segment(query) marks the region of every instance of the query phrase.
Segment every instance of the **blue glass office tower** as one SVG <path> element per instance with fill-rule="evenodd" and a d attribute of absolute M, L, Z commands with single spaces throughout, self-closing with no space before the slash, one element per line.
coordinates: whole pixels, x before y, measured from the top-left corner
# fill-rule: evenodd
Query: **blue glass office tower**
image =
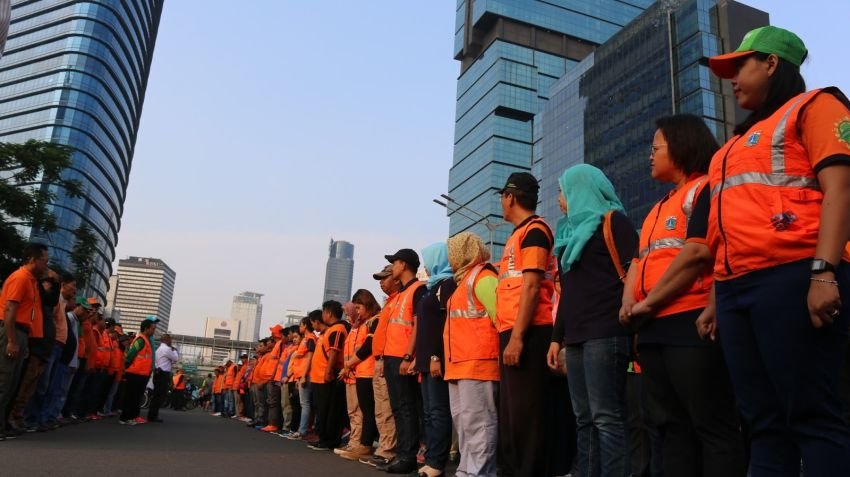
<path fill-rule="evenodd" d="M 351 300 L 352 294 L 352 285 L 354 265 L 354 245 L 345 241 L 336 241 L 332 239 L 329 246 L 329 257 L 327 262 L 323 298 L 323 302 L 330 300 L 335 300 L 341 303 L 345 303 Z"/>
<path fill-rule="evenodd" d="M 653 0 L 457 0 L 454 57 L 461 62 L 461 74 L 458 80 L 453 164 L 449 176 L 449 195 L 456 203 L 449 202 L 450 235 L 469 229 L 488 240 L 487 220 L 495 224 L 503 221 L 500 203 L 494 192 L 502 187 L 511 172 L 531 170 L 534 118 L 549 97 L 549 87 L 568 70 L 649 6 Z M 512 227 L 503 224 L 494 233 L 494 259 L 498 259 Z M 481 219 L 469 211 L 454 212 L 459 203 L 487 218 Z"/>
<path fill-rule="evenodd" d="M 65 177 L 81 182 L 83 197 L 72 198 L 57 189 L 57 200 L 50 206 L 59 226 L 58 230 L 49 234 L 31 230 L 32 238 L 44 241 L 50 245 L 52 260 L 68 269 L 73 269 L 68 258 L 74 243 L 73 231 L 86 222 L 97 236 L 98 249 L 90 275 L 90 290 L 104 298 L 112 268 L 135 142 L 163 4 L 163 0 L 14 0 L 12 7 L 12 19 L 4 55 L 0 63 L 0 142 L 24 142 L 30 139 L 51 141 L 73 146 L 72 164 Z"/>
<path fill-rule="evenodd" d="M 551 88 L 549 101 L 538 116 L 535 138 L 535 170 L 542 179 L 539 212 L 552 223 L 561 215 L 558 206 L 558 178 L 567 167 L 585 162 L 602 169 L 613 183 L 635 227 L 640 227 L 652 206 L 670 190 L 670 186 L 653 180 L 650 175 L 649 154 L 657 118 L 677 113 L 690 113 L 702 117 L 722 145 L 729 136 L 735 124 L 741 121 L 746 113 L 738 109 L 729 86 L 711 74 L 707 64 L 708 57 L 736 48 L 748 30 L 768 24 L 769 19 L 766 13 L 734 1 L 700 0 L 665 0 L 652 6 L 571 70 Z"/>

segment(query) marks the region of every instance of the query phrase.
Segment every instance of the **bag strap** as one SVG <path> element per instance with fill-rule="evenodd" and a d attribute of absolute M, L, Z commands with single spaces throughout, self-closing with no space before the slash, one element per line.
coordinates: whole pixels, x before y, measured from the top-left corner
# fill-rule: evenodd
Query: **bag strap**
<path fill-rule="evenodd" d="M 617 250 L 612 231 L 612 216 L 615 211 L 611 210 L 605 214 L 603 222 L 603 233 L 605 242 L 610 256 L 612 260 L 620 281 L 625 283 L 626 273 L 623 267 Z"/>

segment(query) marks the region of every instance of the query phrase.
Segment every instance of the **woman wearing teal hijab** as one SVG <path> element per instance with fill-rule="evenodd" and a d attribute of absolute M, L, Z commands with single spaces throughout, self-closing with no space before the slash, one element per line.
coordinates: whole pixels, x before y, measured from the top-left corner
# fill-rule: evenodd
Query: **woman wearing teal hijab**
<path fill-rule="evenodd" d="M 449 264 L 447 243 L 439 242 L 422 249 L 423 264 L 428 276 L 427 291 L 416 305 L 416 353 L 415 370 L 421 374 L 421 391 L 423 400 L 424 418 L 425 466 L 419 469 L 419 475 L 436 476 L 444 474 L 451 444 L 451 415 L 448 384 L 443 378 L 444 372 L 443 334 L 446 318 L 446 312 L 449 298 L 457 287 L 452 269 Z"/>
<path fill-rule="evenodd" d="M 626 461 L 624 451 L 627 447 L 625 426 L 626 418 L 625 387 L 630 345 L 626 330 L 619 324 L 618 316 L 623 290 L 623 284 L 606 245 L 603 230 L 605 216 L 611 211 L 611 231 L 619 256 L 629 261 L 637 254 L 638 240 L 635 228 L 627 217 L 610 181 L 601 170 L 583 163 L 566 170 L 559 180 L 561 209 L 565 215 L 558 221 L 554 250 L 559 262 L 561 281 L 561 293 L 552 340 L 547 358 L 550 368 L 557 369 L 557 356 L 562 345 L 567 345 L 566 358 L 571 401 L 576 420 L 577 440 L 576 468 L 583 477 L 625 476 Z"/>

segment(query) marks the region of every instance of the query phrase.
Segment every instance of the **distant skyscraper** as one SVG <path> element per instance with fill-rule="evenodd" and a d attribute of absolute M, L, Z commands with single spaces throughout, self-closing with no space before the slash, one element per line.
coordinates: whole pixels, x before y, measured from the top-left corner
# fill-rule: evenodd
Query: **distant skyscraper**
<path fill-rule="evenodd" d="M 120 312 L 121 322 L 126 332 L 137 332 L 142 321 L 149 315 L 155 315 L 160 321 L 157 326 L 158 331 L 163 332 L 168 330 L 171 308 L 175 285 L 176 273 L 162 260 L 155 258 L 131 257 L 119 260 L 117 285 L 115 291 L 114 303 L 107 305 Z"/>
<path fill-rule="evenodd" d="M 711 73 L 706 58 L 735 48 L 748 30 L 770 23 L 767 13 L 731 0 L 667 0 L 655 4 L 592 53 L 550 88 L 550 99 L 536 119 L 539 126 L 535 132 L 535 166 L 541 178 L 541 204 L 537 211 L 553 224 L 561 215 L 558 206 L 558 179 L 565 169 L 583 162 L 598 167 L 610 178 L 635 227 L 640 227 L 652 206 L 671 189 L 670 185 L 653 180 L 650 175 L 649 151 L 658 118 L 676 113 L 690 113 L 702 118 L 721 144 L 728 139 L 735 124 L 743 120 L 745 112 L 737 108 L 732 90 Z"/>
<path fill-rule="evenodd" d="M 351 299 L 354 262 L 353 258 L 354 254 L 354 247 L 351 243 L 344 241 L 335 241 L 331 239 L 329 250 L 329 258 L 327 262 L 324 289 L 323 301 L 335 300 L 341 303 L 346 303 Z"/>
<path fill-rule="evenodd" d="M 483 1 L 457 0 L 454 57 L 461 62 L 461 73 L 457 83 L 454 156 L 449 176 L 448 192 L 452 199 L 485 216 L 493 223 L 502 223 L 502 213 L 498 196 L 492 193 L 502 187 L 512 171 L 531 171 L 534 118 L 549 97 L 548 88 L 569 69 L 650 5 L 653 0 L 593 0 L 558 2 L 538 0 L 491 0 Z M 468 229 L 487 239 L 488 232 L 484 225 L 464 217 L 462 213 L 450 213 L 450 236 Z M 498 259 L 512 227 L 502 225 L 494 233 L 494 259 Z"/>
<path fill-rule="evenodd" d="M 48 235 L 36 230 L 24 231 L 33 238 L 48 243 L 52 262 L 73 270 L 69 255 L 74 245 L 74 231 L 83 223 L 90 225 L 98 243 L 88 282 L 94 293 L 104 299 L 112 267 L 137 133 L 163 4 L 163 0 L 101 1 L 53 0 L 14 0 L 12 7 L 9 34 L 0 66 L 0 141 L 18 143 L 33 139 L 65 144 L 74 148 L 70 168 L 65 171 L 64 178 L 77 180 L 82 186 L 82 197 L 71 198 L 61 189 L 56 190 L 56 200 L 50 207 L 60 228 Z"/>
<path fill-rule="evenodd" d="M 303 311 L 297 310 L 286 310 L 284 316 L 284 320 L 280 324 L 285 327 L 294 326 L 299 325 L 302 319 L 307 317 L 308 313 Z"/>
<path fill-rule="evenodd" d="M 239 321 L 240 325 L 238 335 L 238 339 L 244 341 L 257 341 L 259 338 L 259 334 L 262 317 L 262 313 L 263 307 L 261 303 L 263 294 L 247 291 L 233 297 L 230 319 Z"/>

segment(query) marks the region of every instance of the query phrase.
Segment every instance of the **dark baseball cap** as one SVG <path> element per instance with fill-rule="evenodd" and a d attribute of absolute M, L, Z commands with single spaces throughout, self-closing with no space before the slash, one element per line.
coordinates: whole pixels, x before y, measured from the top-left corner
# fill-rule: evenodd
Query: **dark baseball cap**
<path fill-rule="evenodd" d="M 111 318 L 109 318 L 105 320 L 105 325 L 109 327 L 114 326 L 117 324 L 115 320 Z"/>
<path fill-rule="evenodd" d="M 381 271 L 373 274 L 373 279 L 378 280 L 382 280 L 387 277 L 391 275 L 392 271 L 392 265 L 386 265 Z"/>
<path fill-rule="evenodd" d="M 539 185 L 537 179 L 531 174 L 527 172 L 515 172 L 510 175 L 504 187 L 497 192 L 503 194 L 508 191 L 512 190 L 521 192 L 537 194 L 539 190 Z"/>
<path fill-rule="evenodd" d="M 385 255 L 385 257 L 391 264 L 397 260 L 402 260 L 411 267 L 414 271 L 419 269 L 420 263 L 419 256 L 414 250 L 410 249 L 401 249 L 392 255 Z"/>

